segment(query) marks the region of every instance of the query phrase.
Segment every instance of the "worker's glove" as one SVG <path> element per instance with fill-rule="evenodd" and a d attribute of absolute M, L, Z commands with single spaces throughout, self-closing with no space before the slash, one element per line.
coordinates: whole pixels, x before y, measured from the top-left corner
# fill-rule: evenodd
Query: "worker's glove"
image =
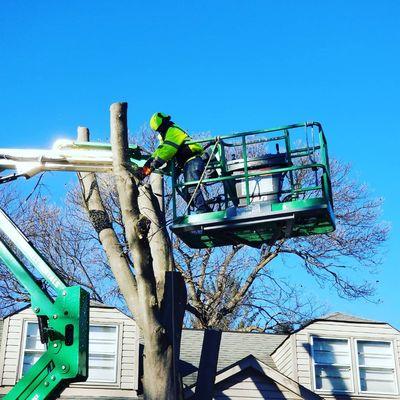
<path fill-rule="evenodd" d="M 151 169 L 152 171 L 158 169 L 166 163 L 166 161 L 158 157 L 155 158 L 151 157 L 145 162 L 144 168 L 147 167 Z"/>

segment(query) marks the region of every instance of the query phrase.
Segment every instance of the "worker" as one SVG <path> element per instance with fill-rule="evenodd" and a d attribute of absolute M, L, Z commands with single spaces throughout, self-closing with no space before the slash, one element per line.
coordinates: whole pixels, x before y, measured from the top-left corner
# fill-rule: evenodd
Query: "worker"
<path fill-rule="evenodd" d="M 139 174 L 143 177 L 150 175 L 156 169 L 158 169 L 171 160 L 174 159 L 180 171 L 183 171 L 184 179 L 185 182 L 200 180 L 205 168 L 205 163 L 202 157 L 204 150 L 202 146 L 198 143 L 193 143 L 187 144 L 191 139 L 185 131 L 174 123 L 169 115 L 159 112 L 153 114 L 150 120 L 150 126 L 154 131 L 158 132 L 159 144 L 157 148 L 146 162 Z M 194 206 L 198 213 L 202 213 L 211 211 L 206 203 L 200 187 L 196 188 L 197 184 L 192 186 L 185 186 L 184 191 L 185 201 Z"/>

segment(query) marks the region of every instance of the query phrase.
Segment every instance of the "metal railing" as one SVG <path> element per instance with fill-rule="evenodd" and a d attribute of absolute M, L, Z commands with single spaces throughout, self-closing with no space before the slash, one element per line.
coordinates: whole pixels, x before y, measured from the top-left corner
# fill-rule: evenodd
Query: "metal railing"
<path fill-rule="evenodd" d="M 290 201 L 306 196 L 322 197 L 333 206 L 327 141 L 321 124 L 317 122 L 306 122 L 276 128 L 235 133 L 214 138 L 200 139 L 189 143 L 197 142 L 203 144 L 205 148 L 210 147 L 217 142 L 215 155 L 209 166 L 220 172 L 218 177 L 202 179 L 201 184 L 208 185 L 221 184 L 224 198 L 223 202 L 225 209 L 231 204 L 238 205 L 238 199 L 232 184 L 239 182 L 244 182 L 244 193 L 246 205 L 250 205 L 252 201 L 252 194 L 250 188 L 250 182 L 255 179 L 263 179 L 271 175 L 280 174 L 285 177 L 285 186 L 276 193 L 272 192 L 268 194 L 289 195 Z M 174 219 L 178 218 L 177 201 L 177 195 L 182 193 L 185 188 L 198 185 L 199 181 L 184 182 L 179 176 L 179 172 L 176 167 L 172 165 L 172 202 Z M 262 158 L 263 155 L 285 154 L 286 165 L 254 171 L 248 164 Z M 243 161 L 243 172 L 232 174 L 229 170 L 229 164 L 233 161 Z M 299 173 L 308 174 L 308 181 L 313 174 L 315 183 L 311 184 L 298 179 Z M 266 150 L 265 145 L 275 144 L 275 153 Z M 252 156 L 251 147 L 258 149 L 258 156 Z M 310 132 L 312 136 L 312 144 L 309 140 Z M 237 159 L 238 154 L 241 159 Z"/>

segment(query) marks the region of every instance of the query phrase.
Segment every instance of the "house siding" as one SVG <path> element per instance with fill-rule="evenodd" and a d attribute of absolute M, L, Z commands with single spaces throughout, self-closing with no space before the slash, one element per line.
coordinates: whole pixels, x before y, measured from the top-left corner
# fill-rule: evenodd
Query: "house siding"
<path fill-rule="evenodd" d="M 247 371 L 238 374 L 226 380 L 216 391 L 213 398 L 216 400 L 231 400 L 258 399 L 281 400 L 285 399 L 290 400 L 298 400 L 303 398 L 298 395 L 290 391 L 283 386 L 275 382 L 271 379 L 260 374 L 254 371 L 248 372 Z"/>
<path fill-rule="evenodd" d="M 138 388 L 138 334 L 135 322 L 115 308 L 90 307 L 90 324 L 109 325 L 118 325 L 117 374 L 117 379 L 115 383 L 100 384 L 94 383 L 72 383 L 69 388 L 65 389 L 61 398 L 75 398 L 79 396 L 93 398 L 102 396 L 116 398 L 137 398 L 136 392 Z M 4 362 L 0 371 L 0 393 L 7 393 L 17 381 L 21 367 L 21 352 L 23 347 L 24 331 L 27 321 L 37 322 L 35 314 L 28 308 L 5 319 L 3 329 L 3 339 L 1 343 L 0 356 L 3 357 Z"/>
<path fill-rule="evenodd" d="M 272 358 L 278 370 L 285 375 L 290 378 L 294 379 L 295 371 L 295 367 L 296 365 L 293 356 L 293 337 L 289 337 L 272 355 Z"/>
<path fill-rule="evenodd" d="M 313 336 L 325 338 L 337 338 L 350 339 L 352 358 L 353 381 L 354 393 L 348 393 L 344 396 L 334 395 L 320 391 L 315 392 L 327 399 L 337 399 L 344 398 L 348 400 L 356 399 L 360 400 L 375 399 L 379 398 L 384 399 L 400 399 L 400 395 L 381 395 L 377 394 L 373 396 L 363 393 L 359 393 L 359 386 L 357 376 L 357 363 L 356 365 L 357 352 L 354 345 L 354 340 L 359 339 L 366 340 L 389 341 L 393 343 L 397 382 L 399 388 L 399 365 L 400 335 L 398 331 L 387 324 L 348 323 L 344 322 L 326 321 L 317 321 L 295 334 L 295 349 L 297 364 L 297 382 L 314 391 L 314 385 L 313 367 L 311 353 L 311 341 Z"/>

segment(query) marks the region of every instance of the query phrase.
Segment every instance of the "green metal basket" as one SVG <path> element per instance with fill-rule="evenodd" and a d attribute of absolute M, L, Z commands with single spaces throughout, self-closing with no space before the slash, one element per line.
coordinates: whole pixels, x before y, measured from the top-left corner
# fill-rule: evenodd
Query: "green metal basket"
<path fill-rule="evenodd" d="M 278 239 L 332 232 L 335 228 L 327 142 L 321 125 L 316 122 L 308 122 L 271 129 L 238 133 L 213 139 L 200 140 L 206 146 L 213 147 L 215 155 L 209 161 L 209 167 L 218 173 L 217 177 L 197 181 L 183 182 L 175 166 L 172 172 L 172 194 L 173 220 L 172 231 L 190 247 L 199 248 L 243 244 L 259 248 L 264 243 L 272 244 Z M 179 195 L 187 186 L 194 186 L 201 190 L 201 186 L 218 192 L 218 196 L 207 196 L 212 212 L 200 214 L 186 206 L 179 199 Z"/>

